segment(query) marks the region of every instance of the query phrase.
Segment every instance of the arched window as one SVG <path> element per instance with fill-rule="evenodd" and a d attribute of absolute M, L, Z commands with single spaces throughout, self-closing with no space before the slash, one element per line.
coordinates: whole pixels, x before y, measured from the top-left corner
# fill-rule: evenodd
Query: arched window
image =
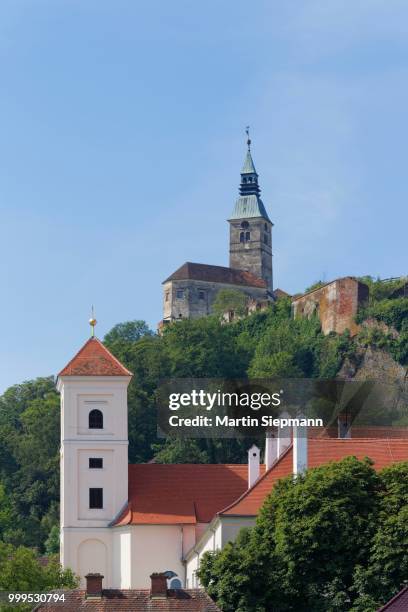
<path fill-rule="evenodd" d="M 96 429 L 102 429 L 103 427 L 103 414 L 100 410 L 96 409 L 94 409 L 90 411 L 89 416 L 89 428 Z"/>
<path fill-rule="evenodd" d="M 267 231 L 268 227 L 267 229 L 267 225 L 265 222 L 264 226 L 264 230 Z"/>
<path fill-rule="evenodd" d="M 245 178 L 243 178 L 243 183 L 247 183 L 247 179 Z"/>
<path fill-rule="evenodd" d="M 248 230 L 245 234 L 245 240 L 246 242 L 250 241 L 250 233 Z"/>
<path fill-rule="evenodd" d="M 266 233 L 264 236 L 264 242 L 267 246 L 268 242 L 268 237 Z"/>
<path fill-rule="evenodd" d="M 244 232 L 241 232 L 240 235 L 240 241 L 242 244 L 245 240 L 245 236 Z"/>
<path fill-rule="evenodd" d="M 248 221 L 243 221 L 241 224 L 241 228 L 244 229 L 248 228 L 249 226 L 249 225 Z"/>

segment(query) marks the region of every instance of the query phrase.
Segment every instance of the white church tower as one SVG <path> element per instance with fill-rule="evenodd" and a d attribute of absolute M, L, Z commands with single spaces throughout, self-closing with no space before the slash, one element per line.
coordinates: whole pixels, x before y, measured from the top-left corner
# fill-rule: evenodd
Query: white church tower
<path fill-rule="evenodd" d="M 61 394 L 61 498 L 60 502 L 61 514 L 61 562 L 64 567 L 69 567 L 80 576 L 82 586 L 85 574 L 100 572 L 105 578 L 103 583 L 107 586 L 120 582 L 120 577 L 112 575 L 115 567 L 120 567 L 120 561 L 113 558 L 121 554 L 113 540 L 112 529 L 108 526 L 128 503 L 128 465 L 127 388 L 132 375 L 104 346 L 97 338 L 91 337 L 58 376 L 57 387 Z"/>

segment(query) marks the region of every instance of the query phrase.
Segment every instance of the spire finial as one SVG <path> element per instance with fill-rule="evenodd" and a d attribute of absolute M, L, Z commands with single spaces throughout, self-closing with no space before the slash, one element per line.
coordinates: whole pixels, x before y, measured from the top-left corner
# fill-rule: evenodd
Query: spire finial
<path fill-rule="evenodd" d="M 89 323 L 91 327 L 91 337 L 93 338 L 95 335 L 95 326 L 97 323 L 97 321 L 94 315 L 94 307 L 92 304 L 91 313 L 91 318 L 89 319 Z"/>
<path fill-rule="evenodd" d="M 248 151 L 250 151 L 251 140 L 249 134 L 249 132 L 250 126 L 246 126 L 246 130 L 245 131 L 247 135 L 247 141 Z"/>

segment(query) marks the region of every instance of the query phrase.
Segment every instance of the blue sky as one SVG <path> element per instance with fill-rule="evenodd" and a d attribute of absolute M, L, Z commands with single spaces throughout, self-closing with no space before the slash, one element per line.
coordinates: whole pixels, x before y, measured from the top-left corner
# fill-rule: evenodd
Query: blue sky
<path fill-rule="evenodd" d="M 407 273 L 408 5 L 404 0 L 297 0 L 253 0 L 162 1 L 114 0 L 2 0 L 0 7 L 0 273 L 2 296 L 0 303 L 0 390 L 36 376 L 55 374 L 87 338 L 90 304 L 95 304 L 100 338 L 117 322 L 139 318 L 155 326 L 161 315 L 161 281 L 186 260 L 228 266 L 228 217 L 235 201 L 245 149 L 244 126 L 252 125 L 253 155 L 260 178 L 263 198 L 274 224 L 274 284 L 290 292 L 300 291 L 316 280 L 348 275 L 398 276 Z"/>

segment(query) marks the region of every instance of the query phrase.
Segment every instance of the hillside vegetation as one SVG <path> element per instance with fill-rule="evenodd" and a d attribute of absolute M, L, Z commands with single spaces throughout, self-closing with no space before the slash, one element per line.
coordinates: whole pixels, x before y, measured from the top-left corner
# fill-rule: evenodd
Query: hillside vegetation
<path fill-rule="evenodd" d="M 349 334 L 323 336 L 318 319 L 291 319 L 290 300 L 282 299 L 265 311 L 256 313 L 230 324 L 224 324 L 217 315 L 193 321 L 186 320 L 167 326 L 162 336 L 154 335 L 144 322 L 136 321 L 116 325 L 104 338 L 105 344 L 134 374 L 129 390 L 129 461 L 133 463 L 149 461 L 153 458 L 161 462 L 245 462 L 248 441 L 224 440 L 158 441 L 156 435 L 155 393 L 159 380 L 168 377 L 212 377 L 233 378 L 282 376 L 290 377 L 334 378 L 345 361 L 356 359 L 367 346 L 379 347 L 404 366 L 408 360 L 408 298 L 391 298 L 395 286 L 370 280 L 371 298 L 368 307 L 358 315 L 360 322 L 371 319 L 386 327 L 364 327 L 357 338 L 351 339 Z M 42 552 L 55 552 L 58 547 L 58 539 L 49 536 L 59 517 L 59 399 L 53 377 L 45 377 L 13 386 L 0 397 L 0 540 L 8 544 L 36 547 Z"/>

